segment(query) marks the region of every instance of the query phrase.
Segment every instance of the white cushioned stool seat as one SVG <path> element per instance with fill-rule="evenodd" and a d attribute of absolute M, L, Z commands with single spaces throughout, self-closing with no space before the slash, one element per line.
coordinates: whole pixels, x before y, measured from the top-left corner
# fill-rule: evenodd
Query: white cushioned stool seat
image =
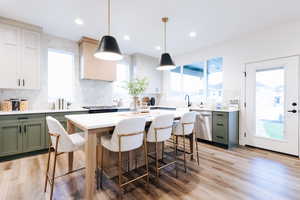
<path fill-rule="evenodd" d="M 146 119 L 142 117 L 136 117 L 138 118 L 133 118 L 125 119 L 119 122 L 116 126 L 112 135 L 108 135 L 104 136 L 101 137 L 101 144 L 107 149 L 114 152 L 118 152 L 119 150 L 119 136 L 123 137 L 120 137 L 121 143 L 121 147 L 120 152 L 129 151 L 139 148 L 143 145 L 144 134 Z M 130 136 L 126 136 L 127 134 L 131 134 L 134 133 L 142 133 L 140 134 Z"/>
<path fill-rule="evenodd" d="M 46 119 L 49 131 L 49 133 L 57 134 L 60 136 L 58 144 L 58 148 L 57 151 L 60 152 L 71 152 L 75 151 L 84 147 L 85 141 L 85 136 L 83 132 L 68 134 L 64 128 L 60 123 L 59 121 L 58 121 L 54 118 L 50 116 L 49 115 Z M 55 144 L 56 142 L 56 137 L 52 136 L 51 135 L 51 140 L 52 144 Z"/>

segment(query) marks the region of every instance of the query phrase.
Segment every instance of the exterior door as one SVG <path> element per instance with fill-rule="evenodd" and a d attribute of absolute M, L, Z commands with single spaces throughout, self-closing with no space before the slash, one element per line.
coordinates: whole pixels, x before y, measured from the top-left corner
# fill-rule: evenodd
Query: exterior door
<path fill-rule="evenodd" d="M 299 59 L 298 55 L 293 57 L 283 58 L 279 59 L 249 64 L 246 65 L 246 116 L 247 144 L 252 146 L 293 155 L 299 155 L 299 118 L 298 114 L 299 80 Z"/>

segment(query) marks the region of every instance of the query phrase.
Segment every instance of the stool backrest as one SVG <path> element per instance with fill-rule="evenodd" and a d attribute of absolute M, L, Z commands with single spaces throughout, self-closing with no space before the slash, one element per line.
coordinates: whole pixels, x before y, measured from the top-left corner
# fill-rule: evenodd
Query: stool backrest
<path fill-rule="evenodd" d="M 125 119 L 119 122 L 116 126 L 111 139 L 111 144 L 113 145 L 113 149 L 119 150 L 123 152 L 133 150 L 138 148 L 142 146 L 143 144 L 144 138 L 144 134 L 146 119 L 141 117 L 137 117 L 139 118 L 133 118 Z M 119 147 L 119 143 L 120 141 L 120 145 Z"/>
<path fill-rule="evenodd" d="M 49 115 L 46 119 L 48 128 L 50 134 L 55 134 L 59 135 L 58 147 L 57 151 L 60 152 L 67 152 L 72 151 L 72 150 L 74 147 L 74 145 L 69 135 L 59 121 L 54 118 L 50 116 Z M 50 135 L 52 145 L 55 149 L 55 146 L 57 138 L 56 136 Z"/>
<path fill-rule="evenodd" d="M 174 117 L 174 115 L 172 114 L 166 114 L 155 117 L 150 126 L 149 130 L 147 134 L 147 141 L 152 142 L 160 142 L 168 140 L 171 136 L 172 132 L 172 128 Z"/>
<path fill-rule="evenodd" d="M 191 112 L 184 113 L 179 122 L 177 129 L 176 128 L 177 133 L 181 134 L 188 135 L 192 133 L 194 128 L 194 124 L 196 119 L 196 112 L 193 111 Z M 184 126 L 184 130 L 183 128 Z"/>

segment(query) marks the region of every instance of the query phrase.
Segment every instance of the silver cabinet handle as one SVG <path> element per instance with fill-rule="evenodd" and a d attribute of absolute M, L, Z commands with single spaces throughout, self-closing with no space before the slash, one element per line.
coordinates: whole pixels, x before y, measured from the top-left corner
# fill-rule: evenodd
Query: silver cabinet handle
<path fill-rule="evenodd" d="M 23 78 L 22 83 L 23 81 L 23 88 L 25 85 L 25 80 Z"/>
<path fill-rule="evenodd" d="M 21 86 L 21 80 L 19 78 L 18 80 L 17 83 L 18 81 L 18 86 Z"/>

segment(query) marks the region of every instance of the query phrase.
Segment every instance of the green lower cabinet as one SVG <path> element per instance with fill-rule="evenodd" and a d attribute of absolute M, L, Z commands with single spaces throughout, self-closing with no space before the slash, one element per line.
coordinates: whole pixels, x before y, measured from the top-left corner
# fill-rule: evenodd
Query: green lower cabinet
<path fill-rule="evenodd" d="M 45 115 L 18 115 L 14 116 L 2 117 L 0 119 L 0 157 L 5 156 L 14 155 L 22 153 L 34 151 L 44 149 L 46 148 L 45 143 Z"/>
<path fill-rule="evenodd" d="M 239 140 L 238 135 L 239 122 L 238 119 L 238 111 L 234 112 L 227 112 L 215 111 L 213 112 L 212 121 L 212 137 L 213 143 L 222 145 L 228 148 L 230 148 L 234 146 L 237 146 L 239 142 L 237 141 Z"/>
<path fill-rule="evenodd" d="M 23 127 L 23 152 L 28 152 L 43 149 L 45 148 L 45 135 L 46 137 L 45 130 L 45 119 L 44 117 L 39 119 L 34 119 L 26 121 L 22 123 Z"/>
<path fill-rule="evenodd" d="M 0 123 L 0 156 L 5 156 L 12 155 L 20 153 L 22 153 L 22 132 L 20 124 L 18 120 L 1 120 Z"/>

